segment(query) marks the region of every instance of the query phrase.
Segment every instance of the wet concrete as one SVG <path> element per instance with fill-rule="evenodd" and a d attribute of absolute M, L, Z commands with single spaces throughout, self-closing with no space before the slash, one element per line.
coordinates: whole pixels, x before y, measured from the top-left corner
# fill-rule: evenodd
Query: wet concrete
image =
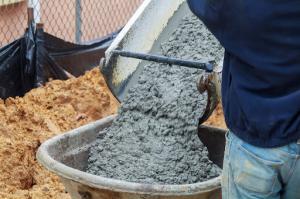
<path fill-rule="evenodd" d="M 219 175 L 221 170 L 208 159 L 208 152 L 197 136 L 197 121 L 203 112 L 206 104 L 206 95 L 200 95 L 196 88 L 196 79 L 203 72 L 195 69 L 189 69 L 177 66 L 171 66 L 160 64 L 152 63 L 143 67 L 137 83 L 130 89 L 119 111 L 117 119 L 113 122 L 112 126 L 100 133 L 97 142 L 91 149 L 87 172 L 101 176 L 134 182 L 164 184 L 183 184 L 201 182 Z M 162 54 L 187 59 L 221 61 L 223 54 L 223 49 L 215 39 L 198 19 L 190 14 L 184 18 L 178 27 L 167 41 L 161 44 Z"/>

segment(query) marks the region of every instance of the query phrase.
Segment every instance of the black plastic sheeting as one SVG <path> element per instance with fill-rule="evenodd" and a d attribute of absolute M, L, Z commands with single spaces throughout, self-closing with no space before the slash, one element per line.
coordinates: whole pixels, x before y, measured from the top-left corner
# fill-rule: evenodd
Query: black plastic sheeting
<path fill-rule="evenodd" d="M 85 71 L 89 70 L 98 65 L 100 60 L 104 55 L 105 51 L 116 36 L 118 32 L 113 33 L 106 37 L 92 43 L 80 45 L 67 42 L 52 35 L 44 32 L 42 28 L 38 28 L 35 32 L 32 24 L 26 30 L 24 36 L 1 48 L 0 51 L 0 98 L 5 99 L 9 97 L 22 96 L 27 92 L 46 83 L 50 79 L 59 79 L 63 80 L 68 79 L 69 75 L 70 74 L 76 77 L 82 75 Z"/>
<path fill-rule="evenodd" d="M 79 44 L 81 45 L 70 43 L 58 38 L 51 35 L 47 33 L 44 33 L 45 39 L 45 44 L 47 51 L 48 49 L 49 54 L 56 62 L 58 64 L 73 75 L 76 76 L 82 75 L 85 71 L 93 68 L 94 67 L 99 65 L 100 58 L 105 56 L 105 51 L 116 37 L 120 30 L 111 34 L 92 43 L 88 44 Z"/>

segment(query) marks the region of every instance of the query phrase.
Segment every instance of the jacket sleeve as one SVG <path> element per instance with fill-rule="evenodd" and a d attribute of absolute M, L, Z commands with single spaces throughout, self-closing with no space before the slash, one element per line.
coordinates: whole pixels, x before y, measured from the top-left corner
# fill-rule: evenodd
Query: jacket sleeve
<path fill-rule="evenodd" d="M 221 38 L 221 34 L 225 23 L 225 19 L 222 17 L 224 1 L 226 0 L 187 0 L 187 2 L 191 11 L 200 19 L 216 37 L 220 42 Z"/>
<path fill-rule="evenodd" d="M 201 18 L 205 17 L 204 16 L 204 9 L 206 5 L 204 4 L 206 4 L 206 0 L 187 0 L 187 2 L 191 11 L 198 17 Z"/>

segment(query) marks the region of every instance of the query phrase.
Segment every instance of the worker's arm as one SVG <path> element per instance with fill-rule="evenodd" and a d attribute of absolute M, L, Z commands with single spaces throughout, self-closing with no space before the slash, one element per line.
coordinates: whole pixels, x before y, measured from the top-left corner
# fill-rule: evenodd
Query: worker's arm
<path fill-rule="evenodd" d="M 204 23 L 216 37 L 216 38 L 220 40 L 221 34 L 223 28 L 224 20 L 221 15 L 222 15 L 224 0 L 187 0 L 187 2 L 192 12 L 204 22 Z"/>
<path fill-rule="evenodd" d="M 299 131 L 300 120 L 299 115 L 300 106 L 299 102 L 300 96 L 299 76 L 300 72 L 300 0 L 226 0 L 187 0 L 191 9 L 205 24 L 218 39 L 226 50 L 222 78 L 222 102 L 228 127 L 233 130 L 239 137 L 254 145 L 265 147 L 277 146 L 287 144 Z"/>

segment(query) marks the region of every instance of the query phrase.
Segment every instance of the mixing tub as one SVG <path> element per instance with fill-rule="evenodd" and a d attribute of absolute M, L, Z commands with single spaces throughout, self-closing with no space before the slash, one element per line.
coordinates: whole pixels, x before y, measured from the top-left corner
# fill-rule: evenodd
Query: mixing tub
<path fill-rule="evenodd" d="M 158 185 L 135 183 L 117 180 L 94 175 L 84 172 L 87 166 L 89 150 L 91 146 L 95 141 L 99 132 L 111 124 L 115 116 L 111 116 L 71 131 L 65 134 L 57 136 L 49 140 L 42 144 L 37 153 L 38 161 L 45 167 L 59 176 L 73 199 L 217 199 L 221 198 L 220 189 L 220 177 L 215 178 L 204 182 L 192 184 L 178 185 Z M 208 148 L 210 155 L 210 159 L 221 167 L 224 153 L 225 137 L 225 131 L 207 126 L 199 126 L 199 136 Z"/>

